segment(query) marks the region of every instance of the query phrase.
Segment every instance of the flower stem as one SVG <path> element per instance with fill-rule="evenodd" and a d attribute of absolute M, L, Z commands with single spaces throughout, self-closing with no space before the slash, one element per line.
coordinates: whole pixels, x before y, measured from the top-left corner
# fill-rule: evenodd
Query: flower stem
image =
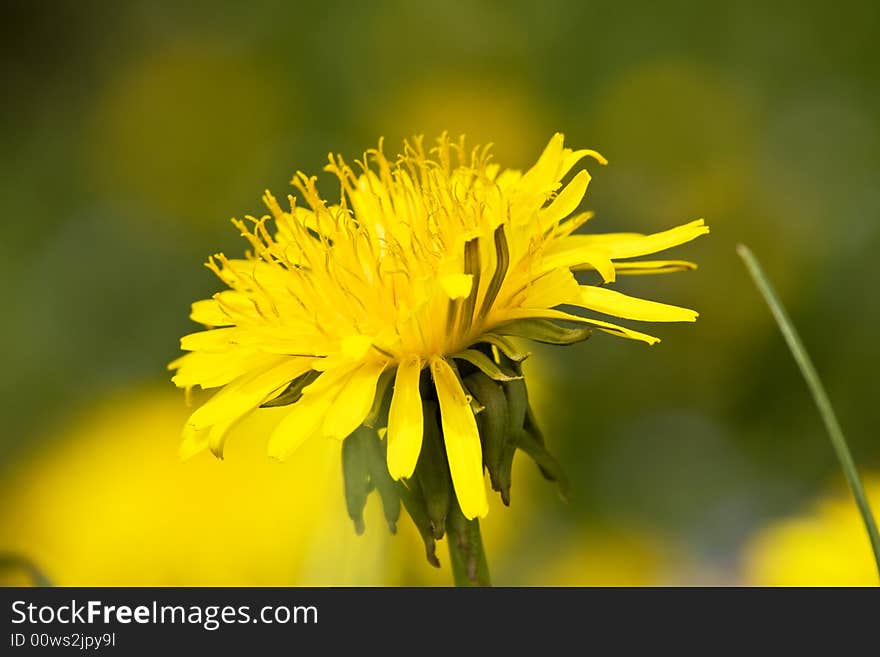
<path fill-rule="evenodd" d="M 468 587 L 482 587 L 491 586 L 489 571 L 480 531 L 479 519 L 467 520 L 461 511 L 457 503 L 453 502 L 450 507 L 446 523 L 447 538 L 455 586 Z"/>
<path fill-rule="evenodd" d="M 756 285 L 767 303 L 794 358 L 798 365 L 819 410 L 857 506 L 860 512 L 870 540 L 878 570 L 880 575 L 880 535 L 853 458 L 835 413 L 820 378 L 789 317 L 757 260 L 750 250 L 745 245 L 739 244 L 737 249 Z"/>

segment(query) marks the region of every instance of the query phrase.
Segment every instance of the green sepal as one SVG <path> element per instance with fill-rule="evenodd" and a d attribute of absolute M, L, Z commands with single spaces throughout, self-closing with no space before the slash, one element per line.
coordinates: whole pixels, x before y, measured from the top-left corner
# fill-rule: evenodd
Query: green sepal
<path fill-rule="evenodd" d="M 368 446 L 362 438 L 361 434 L 357 431 L 343 441 L 342 450 L 342 463 L 345 499 L 348 514 L 354 523 L 356 534 L 363 534 L 365 528 L 364 524 L 363 513 L 369 493 L 373 490 L 373 486 L 368 465 Z"/>
<path fill-rule="evenodd" d="M 451 358 L 463 360 L 474 366 L 490 378 L 496 381 L 510 381 L 522 378 L 521 375 L 512 374 L 505 371 L 488 356 L 478 349 L 467 349 L 457 353 L 452 354 Z"/>
<path fill-rule="evenodd" d="M 543 434 L 537 422 L 534 411 L 528 398 L 528 392 L 525 380 L 523 380 L 523 387 L 525 398 L 525 414 L 522 426 L 523 430 L 538 442 L 539 445 L 544 446 L 545 442 Z M 551 481 L 555 481 L 556 477 L 542 465 L 536 462 L 544 477 Z M 511 369 L 518 374 L 522 374 L 522 368 L 521 363 L 510 363 Z"/>
<path fill-rule="evenodd" d="M 486 410 L 476 417 L 483 448 L 483 459 L 490 476 L 490 482 L 493 489 L 502 493 L 502 498 L 509 498 L 510 478 L 503 473 L 504 460 L 509 448 L 510 434 L 508 430 L 508 403 L 503 387 L 481 372 L 476 372 L 465 378 L 465 384 L 470 393 L 482 403 Z"/>
<path fill-rule="evenodd" d="M 583 341 L 589 338 L 592 332 L 591 328 L 587 327 L 570 328 L 562 326 L 550 320 L 534 318 L 514 320 L 493 330 L 500 335 L 520 337 L 543 343 L 557 345 L 569 345 Z"/>
<path fill-rule="evenodd" d="M 525 452 L 538 466 L 542 473 L 548 480 L 556 482 L 561 497 L 567 502 L 570 488 L 567 477 L 561 465 L 539 441 L 536 437 L 527 431 L 523 430 L 516 435 L 515 439 L 517 446 Z"/>
<path fill-rule="evenodd" d="M 546 445 L 543 434 L 538 425 L 530 402 L 527 407 L 527 411 L 523 429 L 542 446 Z M 538 464 L 544 478 L 552 481 L 556 480 L 553 474 L 546 470 L 542 465 Z"/>
<path fill-rule="evenodd" d="M 387 417 L 391 401 L 392 383 L 396 374 L 396 369 L 385 369 L 378 379 L 373 404 L 369 413 L 363 422 L 364 426 L 377 429 L 387 425 Z"/>
<path fill-rule="evenodd" d="M 436 546 L 432 524 L 426 510 L 421 492 L 418 488 L 418 482 L 413 479 L 406 482 L 397 482 L 396 486 L 403 505 L 420 534 L 424 543 L 427 561 L 436 568 L 440 568 L 440 563 L 436 553 Z"/>
<path fill-rule="evenodd" d="M 262 404 L 261 408 L 275 407 L 288 405 L 296 403 L 302 396 L 304 388 L 315 382 L 322 373 L 315 370 L 309 370 L 292 381 L 283 392 L 276 397 Z"/>
<path fill-rule="evenodd" d="M 503 384 L 504 390 L 508 405 L 508 425 L 507 429 L 510 433 L 514 434 L 522 430 L 524 425 L 528 406 L 528 398 L 526 385 L 524 379 L 520 379 Z"/>
<path fill-rule="evenodd" d="M 518 363 L 523 361 L 531 355 L 527 352 L 520 352 L 514 344 L 503 336 L 493 333 L 488 333 L 481 336 L 481 342 L 493 346 L 506 357 L 512 361 Z"/>
<path fill-rule="evenodd" d="M 538 425 L 534 411 L 528 397 L 528 387 L 523 376 L 523 385 L 526 403 L 525 414 L 523 421 L 523 428 L 530 433 L 541 445 L 545 444 L 544 436 Z M 523 375 L 521 362 L 511 362 L 510 369 L 517 374 L 521 376 Z"/>
<path fill-rule="evenodd" d="M 394 481 L 391 477 L 387 467 L 386 453 L 387 445 L 386 441 L 382 441 L 374 429 L 362 425 L 349 439 L 353 438 L 356 434 L 360 434 L 366 445 L 366 460 L 371 482 L 380 495 L 384 514 L 391 533 L 395 535 L 400 514 L 400 497 Z"/>
<path fill-rule="evenodd" d="M 431 524 L 433 538 L 438 540 L 443 537 L 447 517 L 452 499 L 451 478 L 442 435 L 439 423 L 437 403 L 432 400 L 423 400 L 424 425 L 422 446 L 413 477 L 417 482 L 423 495 L 425 510 Z"/>
<path fill-rule="evenodd" d="M 528 402 L 526 388 L 524 379 L 507 382 L 503 385 L 507 406 L 507 418 L 506 437 L 502 454 L 498 475 L 502 500 L 508 507 L 510 503 L 510 490 L 512 474 L 512 466 L 516 448 L 515 437 L 523 428 Z"/>
<path fill-rule="evenodd" d="M 368 496 L 375 489 L 380 495 L 383 511 L 391 533 L 396 533 L 397 523 L 400 513 L 400 501 L 397 489 L 387 470 L 385 446 L 374 429 L 362 425 L 343 441 L 342 455 L 346 505 L 349 515 L 354 522 L 357 533 L 362 534 L 364 530 L 363 513 Z"/>

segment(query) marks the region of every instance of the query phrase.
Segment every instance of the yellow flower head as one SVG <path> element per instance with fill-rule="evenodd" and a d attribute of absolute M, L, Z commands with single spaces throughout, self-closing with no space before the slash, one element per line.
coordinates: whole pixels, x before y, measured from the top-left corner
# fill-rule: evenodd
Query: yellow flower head
<path fill-rule="evenodd" d="M 747 544 L 744 551 L 744 583 L 749 586 L 877 586 L 878 575 L 872 552 L 870 540 L 861 517 L 849 491 L 839 489 L 822 496 L 811 507 L 796 515 L 771 522 L 756 533 Z M 870 471 L 864 478 L 866 496 L 875 510 L 880 504 L 880 473 Z"/>
<path fill-rule="evenodd" d="M 518 336 L 559 344 L 585 338 L 591 328 L 653 344 L 656 338 L 621 326 L 558 309 L 566 305 L 633 320 L 695 321 L 695 311 L 634 298 L 608 289 L 618 274 L 660 273 L 694 268 L 689 262 L 630 260 L 687 242 L 709 231 L 702 219 L 658 234 L 573 234 L 592 214 L 576 213 L 590 181 L 589 172 L 580 169 L 564 186 L 561 181 L 585 156 L 606 163 L 597 152 L 564 148 L 562 134 L 555 134 L 533 168 L 525 172 L 503 170 L 489 159 L 489 148 L 468 149 L 443 137 L 427 152 L 420 138 L 405 144 L 403 154 L 390 161 L 380 149 L 367 151 L 354 169 L 331 154 L 326 170 L 336 175 L 341 187 L 340 200 L 330 205 L 318 192 L 315 179 L 299 172 L 292 180 L 307 208 L 291 197 L 286 211 L 268 191 L 263 197 L 271 216 L 234 221 L 252 248 L 244 260 L 213 256 L 207 264 L 229 288 L 193 305 L 192 319 L 210 328 L 181 338 L 181 348 L 189 353 L 172 363 L 178 387 L 222 388 L 189 418 L 181 451 L 186 457 L 207 447 L 220 456 L 229 426 L 260 405 L 293 404 L 269 437 L 269 454 L 282 460 L 313 435 L 344 439 L 364 424 L 374 426 L 386 391 L 392 390 L 387 416 L 387 466 L 393 479 L 409 479 L 416 467 L 424 438 L 423 405 L 437 401 L 449 471 L 459 505 L 467 519 L 485 515 L 488 508 L 483 477 L 484 457 L 476 414 L 483 409 L 463 380 L 457 363 L 467 363 L 498 382 L 518 378 L 502 366 L 519 357 L 506 336 Z M 597 273 L 595 284 L 580 284 L 573 274 L 579 270 Z M 555 323 L 561 320 L 581 326 L 574 331 Z"/>

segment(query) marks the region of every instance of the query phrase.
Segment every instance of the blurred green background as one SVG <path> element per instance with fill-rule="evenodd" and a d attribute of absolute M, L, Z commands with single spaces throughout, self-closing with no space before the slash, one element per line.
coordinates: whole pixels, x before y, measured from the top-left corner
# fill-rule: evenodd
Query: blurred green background
<path fill-rule="evenodd" d="M 611 160 L 608 168 L 595 168 L 586 206 L 598 211 L 590 230 L 651 232 L 705 216 L 713 233 L 674 254 L 700 263 L 697 273 L 626 280 L 623 290 L 700 310 L 697 325 L 658 327 L 663 343 L 653 348 L 603 335 L 570 350 L 534 349 L 544 429 L 574 483 L 571 504 L 560 504 L 550 486 L 525 484 L 513 501 L 531 507 L 529 519 L 510 527 L 494 558 L 499 583 L 624 583 L 637 566 L 621 566 L 617 578 L 602 578 L 604 560 L 659 543 L 678 558 L 675 574 L 638 581 L 704 584 L 750 581 L 743 555 L 762 528 L 810 509 L 815 500 L 840 484 L 837 464 L 804 385 L 768 314 L 734 252 L 737 241 L 751 244 L 781 293 L 827 385 L 858 460 L 866 471 L 880 470 L 876 406 L 880 357 L 876 254 L 880 248 L 880 74 L 876 45 L 880 8 L 877 2 L 706 3 L 482 2 L 262 2 L 4 2 L 0 183 L 6 220 L 0 247 L 0 276 L 7 282 L 0 333 L 3 366 L 0 513 L 10 546 L 55 551 L 55 578 L 64 581 L 65 547 L 48 532 L 14 542 L 19 517 L 37 518 L 65 498 L 29 498 L 19 481 L 38 481 L 40 491 L 63 485 L 43 466 L 45 454 L 66 449 L 78 419 L 100 404 L 148 388 L 175 396 L 163 366 L 177 354 L 177 337 L 194 329 L 187 318 L 190 302 L 219 288 L 202 261 L 213 252 L 241 253 L 244 246 L 227 219 L 262 211 L 259 198 L 265 187 L 283 195 L 293 171 L 319 172 L 330 149 L 354 157 L 385 135 L 389 151 L 411 133 L 465 132 L 472 143 L 493 141 L 499 162 L 517 168 L 530 165 L 554 131 L 564 132 L 570 145 L 597 149 Z M 153 449 L 176 459 L 176 434 L 156 427 Z M 88 461 L 63 486 L 89 486 L 107 470 L 89 472 Z M 499 509 L 484 524 L 511 525 L 513 516 Z M 116 446 L 129 438 L 123 428 L 102 433 Z M 62 513 L 90 517 L 90 509 L 70 502 Z M 71 583 L 107 582 L 108 576 L 86 574 Z M 587 546 L 605 545 L 587 565 Z M 628 548 L 602 540 L 623 535 Z M 594 569 L 575 582 L 578 567 Z"/>

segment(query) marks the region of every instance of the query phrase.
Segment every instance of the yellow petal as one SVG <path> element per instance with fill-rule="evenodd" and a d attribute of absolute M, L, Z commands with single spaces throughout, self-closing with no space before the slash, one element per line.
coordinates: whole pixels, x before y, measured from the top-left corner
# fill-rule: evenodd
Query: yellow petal
<path fill-rule="evenodd" d="M 274 365 L 243 375 L 222 389 L 191 415 L 184 431 L 184 440 L 191 434 L 209 430 L 207 445 L 217 456 L 221 456 L 226 432 L 234 423 L 268 399 L 282 387 L 310 368 L 311 360 L 281 357 L 275 359 Z"/>
<path fill-rule="evenodd" d="M 255 311 L 253 304 L 244 293 L 233 290 L 225 290 L 215 294 L 211 299 L 197 301 L 193 303 L 190 318 L 196 322 L 213 327 L 234 325 L 239 316 L 247 317 L 253 315 Z"/>
<path fill-rule="evenodd" d="M 235 342 L 236 337 L 241 333 L 238 328 L 229 327 L 223 328 L 211 329 L 193 333 L 183 336 L 180 340 L 180 348 L 185 351 L 210 351 L 217 352 L 229 349 Z"/>
<path fill-rule="evenodd" d="M 587 156 L 591 157 L 600 164 L 604 166 L 608 164 L 608 160 L 595 150 L 587 149 L 583 149 L 575 150 L 565 149 L 562 161 L 562 167 L 559 175 L 563 176 L 577 163 L 582 159 Z"/>
<path fill-rule="evenodd" d="M 521 305 L 525 307 L 536 308 L 550 308 L 564 303 L 568 303 L 577 298 L 579 293 L 579 286 L 573 274 L 566 267 L 549 271 L 532 282 L 526 291 L 525 297 Z"/>
<path fill-rule="evenodd" d="M 596 248 L 585 247 L 580 239 L 583 235 L 566 236 L 554 242 L 544 251 L 541 263 L 541 271 L 547 271 L 558 268 L 569 268 L 573 270 L 584 269 L 584 266 L 595 269 L 606 283 L 615 282 L 615 265 L 604 251 Z"/>
<path fill-rule="evenodd" d="M 189 426 L 185 426 L 182 436 L 182 440 L 178 451 L 180 460 L 187 460 L 208 448 L 208 429 L 195 429 Z"/>
<path fill-rule="evenodd" d="M 519 182 L 519 188 L 524 193 L 529 194 L 549 192 L 557 182 L 564 153 L 564 136 L 560 133 L 556 133 L 550 140 L 536 163 L 524 174 Z"/>
<path fill-rule="evenodd" d="M 223 263 L 223 271 L 227 276 L 231 275 L 233 279 L 248 288 L 254 287 L 268 289 L 285 289 L 287 285 L 295 283 L 296 279 L 292 277 L 288 271 L 271 263 L 256 259 L 226 259 Z"/>
<path fill-rule="evenodd" d="M 556 133 L 545 148 L 535 165 L 525 173 L 518 182 L 519 193 L 526 196 L 547 194 L 557 187 L 560 179 L 564 177 L 573 166 L 586 156 L 592 157 L 601 164 L 607 164 L 607 160 L 595 151 L 585 149 L 575 150 L 564 148 L 564 136 L 560 133 Z"/>
<path fill-rule="evenodd" d="M 495 180 L 495 184 L 503 191 L 508 192 L 516 187 L 520 183 L 523 173 L 519 170 L 509 169 L 505 169 L 500 172 Z"/>
<path fill-rule="evenodd" d="M 370 349 L 372 342 L 371 338 L 363 335 L 356 334 L 356 335 L 347 336 L 341 340 L 341 351 L 344 356 L 353 360 L 359 360 L 363 358 Z"/>
<path fill-rule="evenodd" d="M 292 322 L 281 326 L 250 326 L 246 328 L 226 329 L 214 329 L 214 331 L 221 331 L 232 330 L 238 332 L 231 334 L 231 341 L 235 344 L 252 347 L 262 352 L 291 355 L 321 355 L 327 353 L 337 342 L 322 334 L 316 326 L 297 322 Z"/>
<path fill-rule="evenodd" d="M 595 216 L 595 212 L 590 211 L 579 213 L 570 217 L 559 225 L 553 232 L 553 236 L 557 239 L 561 239 L 568 236 Z"/>
<path fill-rule="evenodd" d="M 539 213 L 541 228 L 546 230 L 571 214 L 581 203 L 591 178 L 587 170 L 581 170 L 557 196 L 550 205 Z"/>
<path fill-rule="evenodd" d="M 473 275 L 469 274 L 449 274 L 439 278 L 440 284 L 447 296 L 451 299 L 467 298 L 471 291 Z"/>
<path fill-rule="evenodd" d="M 325 437 L 343 440 L 360 426 L 372 408 L 378 379 L 385 367 L 385 363 L 364 363 L 343 383 L 337 396 L 327 414 L 323 423 L 322 433 Z"/>
<path fill-rule="evenodd" d="M 578 241 L 584 249 L 602 249 L 612 260 L 642 256 L 665 250 L 685 243 L 711 231 L 702 218 L 690 223 L 657 233 L 648 235 L 629 233 L 586 235 L 576 235 L 569 238 Z"/>
<path fill-rule="evenodd" d="M 471 519 L 484 516 L 488 511 L 488 503 L 484 484 L 481 445 L 477 426 L 468 398 L 461 385 L 456 374 L 444 358 L 434 358 L 431 362 L 431 367 L 441 412 L 444 441 L 453 484 L 459 504 L 466 518 Z"/>
<path fill-rule="evenodd" d="M 388 433 L 387 461 L 389 472 L 393 479 L 409 478 L 413 473 L 420 453 L 423 435 L 423 419 L 422 402 L 419 389 L 419 383 L 421 364 L 417 358 L 400 363 L 398 367 L 388 418 Z"/>
<path fill-rule="evenodd" d="M 252 369 L 256 369 L 271 361 L 277 357 L 260 355 L 251 349 L 233 348 L 228 351 L 222 352 L 193 352 L 185 354 L 168 365 L 169 369 L 178 371 L 171 379 L 175 385 L 182 388 L 190 388 L 197 385 L 204 389 L 208 389 L 225 385 Z"/>
<path fill-rule="evenodd" d="M 283 461 L 293 453 L 308 439 L 317 435 L 321 424 L 332 402 L 332 396 L 339 389 L 309 398 L 304 397 L 292 405 L 290 412 L 282 419 L 270 435 L 267 447 L 268 456 Z"/>
<path fill-rule="evenodd" d="M 627 319 L 658 322 L 695 321 L 699 313 L 692 310 L 684 308 L 632 297 L 606 288 L 586 285 L 580 286 L 579 299 L 577 305 L 606 314 Z"/>
<path fill-rule="evenodd" d="M 196 428 L 204 428 L 227 421 L 233 416 L 242 414 L 256 407 L 281 386 L 289 382 L 310 369 L 310 359 L 304 359 L 284 357 L 273 357 L 271 363 L 241 376 L 223 388 L 191 415 L 187 423 Z"/>
<path fill-rule="evenodd" d="M 329 372 L 323 374 L 312 384 L 303 390 L 303 396 L 290 407 L 290 411 L 279 423 L 273 431 L 268 440 L 267 450 L 270 457 L 283 461 L 308 439 L 318 435 L 324 420 L 341 387 L 350 375 L 350 372 Z"/>
<path fill-rule="evenodd" d="M 191 311 L 190 318 L 194 321 L 210 327 L 225 326 L 233 325 L 235 323 L 224 311 L 216 299 L 207 299 L 194 302 L 191 307 Z"/>

